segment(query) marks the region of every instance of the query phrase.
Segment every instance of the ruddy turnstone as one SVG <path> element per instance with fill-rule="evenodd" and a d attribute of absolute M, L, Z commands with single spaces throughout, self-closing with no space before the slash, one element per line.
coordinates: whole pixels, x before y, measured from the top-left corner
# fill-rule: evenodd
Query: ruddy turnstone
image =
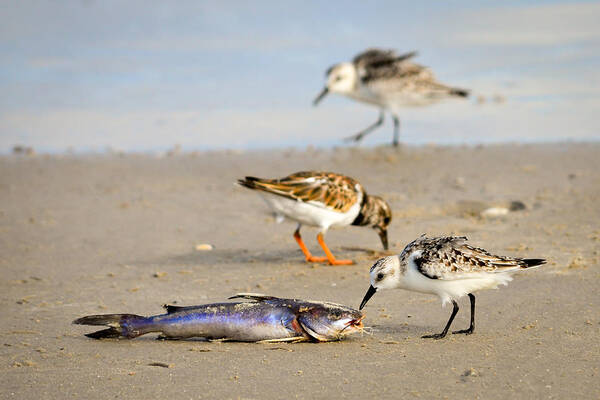
<path fill-rule="evenodd" d="M 391 220 L 391 208 L 381 197 L 368 195 L 360 183 L 350 177 L 330 172 L 307 171 L 294 173 L 281 179 L 262 179 L 253 177 L 237 180 L 240 185 L 258 191 L 280 220 L 283 216 L 298 222 L 294 237 L 305 256 L 307 262 L 327 262 L 331 265 L 345 265 L 352 264 L 352 260 L 337 260 L 324 242 L 324 235 L 330 227 L 352 225 L 369 226 L 377 231 L 383 245 L 384 249 L 388 249 L 387 228 Z M 320 231 L 317 236 L 318 241 L 327 257 L 316 257 L 312 255 L 305 245 L 300 235 L 300 229 L 303 224 L 319 227 Z"/>
<path fill-rule="evenodd" d="M 358 101 L 374 105 L 380 108 L 379 118 L 376 122 L 346 140 L 359 141 L 383 123 L 385 111 L 390 111 L 394 124 L 393 146 L 398 146 L 400 123 L 397 113 L 401 107 L 414 106 L 425 106 L 447 98 L 468 96 L 468 91 L 447 86 L 437 81 L 430 69 L 412 62 L 411 59 L 418 53 L 414 52 L 398 55 L 394 50 L 385 50 L 372 48 L 359 54 L 350 62 L 342 62 L 331 67 L 326 71 L 327 83 L 312 104 L 317 105 L 328 92 L 341 94 Z"/>
<path fill-rule="evenodd" d="M 453 305 L 453 311 L 443 331 L 439 334 L 427 335 L 422 337 L 439 339 L 445 337 L 452 322 L 459 309 L 456 300 L 465 295 L 469 296 L 471 307 L 470 328 L 451 333 L 472 334 L 474 329 L 475 297 L 472 293 L 478 290 L 495 288 L 501 284 L 505 285 L 512 280 L 512 274 L 521 270 L 539 266 L 545 263 L 545 259 L 524 259 L 493 255 L 486 250 L 468 245 L 466 237 L 457 237 L 453 236 L 429 238 L 422 236 L 406 246 L 400 255 L 386 257 L 378 260 L 370 269 L 370 286 L 360 305 L 361 310 L 377 290 L 397 288 L 438 295 L 444 304 L 451 301 Z"/>

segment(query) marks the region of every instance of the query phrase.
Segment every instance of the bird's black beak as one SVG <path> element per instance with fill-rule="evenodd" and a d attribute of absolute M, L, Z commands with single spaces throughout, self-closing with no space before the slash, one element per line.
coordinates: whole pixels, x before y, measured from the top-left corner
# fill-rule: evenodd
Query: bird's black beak
<path fill-rule="evenodd" d="M 377 289 L 375 288 L 371 285 L 368 290 L 363 299 L 360 305 L 359 310 L 362 310 L 363 308 L 371 297 L 376 293 Z"/>
<path fill-rule="evenodd" d="M 385 229 L 379 228 L 378 231 L 379 236 L 381 240 L 384 250 L 388 250 L 388 240 L 387 229 Z"/>
<path fill-rule="evenodd" d="M 319 94 L 314 100 L 313 102 L 313 106 L 317 106 L 320 101 L 328 94 L 329 90 L 327 87 L 324 87 L 322 91 Z"/>

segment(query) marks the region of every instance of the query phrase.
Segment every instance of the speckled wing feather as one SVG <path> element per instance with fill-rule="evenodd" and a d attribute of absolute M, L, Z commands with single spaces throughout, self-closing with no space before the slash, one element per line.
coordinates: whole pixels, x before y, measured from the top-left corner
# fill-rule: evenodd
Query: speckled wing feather
<path fill-rule="evenodd" d="M 333 173 L 327 172 L 304 171 L 295 173 L 280 179 L 263 179 L 251 177 L 247 177 L 243 180 L 237 181 L 243 186 L 264 191 L 292 199 L 331 209 L 339 212 L 347 212 L 360 198 L 364 197 L 364 191 L 358 182 L 349 177 Z"/>
<path fill-rule="evenodd" d="M 391 50 L 370 49 L 354 57 L 353 62 L 357 69 L 361 83 L 374 93 L 387 94 L 397 92 L 421 95 L 432 100 L 449 96 L 467 97 L 468 91 L 447 86 L 437 81 L 433 73 L 429 68 L 415 63 L 410 60 L 418 53 L 410 52 L 399 56 Z"/>
<path fill-rule="evenodd" d="M 417 55 L 417 51 L 414 51 L 399 55 L 393 50 L 386 50 L 374 48 L 366 50 L 353 58 L 352 62 L 359 68 L 376 68 L 388 64 L 401 62 L 410 59 Z"/>
<path fill-rule="evenodd" d="M 418 53 L 412 52 L 398 56 L 394 51 L 390 50 L 369 49 L 355 57 L 353 61 L 357 69 L 361 81 L 366 84 L 372 81 L 381 81 L 389 79 L 399 80 L 404 78 L 408 80 L 434 81 L 433 73 L 427 68 L 409 61 L 413 57 Z"/>
<path fill-rule="evenodd" d="M 507 257 L 494 255 L 483 249 L 466 244 L 467 237 L 445 237 L 429 238 L 421 237 L 408 245 L 404 250 L 401 257 L 408 257 L 416 251 L 422 252 L 414 261 L 421 273 L 432 279 L 450 280 L 460 278 L 464 278 L 464 274 L 478 273 L 483 272 L 487 273 L 504 272 L 543 264 L 546 261 L 539 259 L 526 259 Z"/>

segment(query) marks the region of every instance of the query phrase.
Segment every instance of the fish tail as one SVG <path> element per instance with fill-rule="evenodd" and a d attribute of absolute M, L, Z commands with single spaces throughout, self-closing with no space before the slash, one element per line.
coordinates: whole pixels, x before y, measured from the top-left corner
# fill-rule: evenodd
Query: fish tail
<path fill-rule="evenodd" d="M 74 320 L 72 324 L 98 326 L 108 326 L 109 328 L 86 334 L 86 336 L 94 339 L 113 338 L 123 337 L 128 338 L 134 338 L 144 334 L 150 332 L 151 323 L 148 318 L 142 316 L 131 314 L 105 314 L 101 315 L 90 315 Z"/>

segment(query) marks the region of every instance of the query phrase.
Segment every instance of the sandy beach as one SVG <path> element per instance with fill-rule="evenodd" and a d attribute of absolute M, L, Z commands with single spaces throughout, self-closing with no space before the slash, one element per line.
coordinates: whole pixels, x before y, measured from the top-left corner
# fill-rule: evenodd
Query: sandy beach
<path fill-rule="evenodd" d="M 0 397 L 8 399 L 118 398 L 137 399 L 416 398 L 481 399 L 600 398 L 600 146 L 597 142 L 444 147 L 360 148 L 185 153 L 161 156 L 134 154 L 0 156 L 0 236 L 1 296 Z M 294 222 L 277 224 L 258 195 L 232 184 L 245 175 L 276 177 L 305 169 L 332 170 L 357 178 L 371 194 L 382 195 L 391 205 L 394 217 L 389 234 L 391 251 L 398 254 L 406 244 L 420 235 L 460 234 L 468 236 L 471 243 L 499 254 L 548 259 L 547 266 L 519 274 L 509 286 L 477 294 L 476 334 L 450 336 L 437 342 L 420 338 L 425 334 L 441 331 L 451 311 L 432 296 L 398 290 L 376 293 L 365 309 L 371 334 L 355 335 L 341 342 L 289 344 L 214 343 L 199 341 L 155 341 L 152 335 L 132 340 L 95 341 L 84 336 L 89 327 L 71 325 L 71 321 L 86 314 L 113 313 L 159 314 L 163 303 L 191 305 L 224 300 L 237 292 L 258 292 L 279 296 L 331 301 L 357 307 L 369 285 L 368 269 L 383 252 L 376 231 L 355 227 L 330 230 L 326 240 L 336 255 L 357 261 L 351 266 L 307 265 L 292 237 Z M 526 208 L 499 216 L 483 216 L 482 210 L 518 201 Z M 468 327 L 468 299 L 463 299 L 453 327 Z M 306 226 L 302 232 L 308 247 L 320 256 L 315 230 Z M 196 250 L 198 244 L 213 244 L 213 251 Z"/>

